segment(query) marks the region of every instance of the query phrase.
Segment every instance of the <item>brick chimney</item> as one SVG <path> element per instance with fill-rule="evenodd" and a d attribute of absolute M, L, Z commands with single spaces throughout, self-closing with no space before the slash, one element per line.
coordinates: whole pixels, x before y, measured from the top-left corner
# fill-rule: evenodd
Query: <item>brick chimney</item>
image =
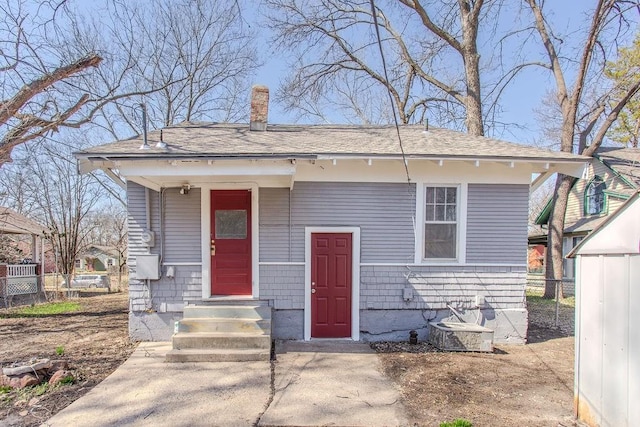
<path fill-rule="evenodd" d="M 255 85 L 252 87 L 251 102 L 250 125 L 250 131 L 266 131 L 267 127 L 268 108 L 269 98 L 269 90 L 267 86 L 259 85 Z"/>

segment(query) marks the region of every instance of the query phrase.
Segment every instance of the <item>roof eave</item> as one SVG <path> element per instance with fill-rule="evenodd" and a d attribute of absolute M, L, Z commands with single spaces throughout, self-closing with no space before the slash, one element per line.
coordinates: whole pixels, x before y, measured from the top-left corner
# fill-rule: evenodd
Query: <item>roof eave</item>
<path fill-rule="evenodd" d="M 118 161 L 139 160 L 201 159 L 205 160 L 209 159 L 218 160 L 224 159 L 236 160 L 283 159 L 311 160 L 336 159 L 367 159 L 371 158 L 395 160 L 446 160 L 506 162 L 504 161 L 546 163 L 582 163 L 589 162 L 591 158 L 582 156 L 568 157 L 512 156 L 465 155 L 411 154 L 398 154 L 372 153 L 248 153 L 221 154 L 209 153 L 131 153 L 109 153 L 77 152 L 73 155 L 78 159 L 93 159 Z"/>

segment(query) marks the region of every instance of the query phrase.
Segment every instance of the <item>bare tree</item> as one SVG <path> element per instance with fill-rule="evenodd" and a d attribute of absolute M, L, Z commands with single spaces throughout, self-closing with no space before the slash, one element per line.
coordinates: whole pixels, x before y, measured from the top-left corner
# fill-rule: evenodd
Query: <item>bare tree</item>
<path fill-rule="evenodd" d="M 595 95 L 595 88 L 600 88 L 597 82 L 601 83 L 608 55 L 615 44 L 615 38 L 631 25 L 626 21 L 630 14 L 637 14 L 638 2 L 629 0 L 597 0 L 595 5 L 576 60 L 567 59 L 560 51 L 562 39 L 555 36 L 541 4 L 536 0 L 523 0 L 531 11 L 536 31 L 544 48 L 547 58 L 546 68 L 550 70 L 555 82 L 557 102 L 561 111 L 560 150 L 566 152 L 575 152 L 592 157 L 602 143 L 606 133 L 626 104 L 640 88 L 640 77 L 633 75 L 631 83 L 624 87 L 624 93 L 612 102 L 612 95 L 620 89 L 604 85 L 599 93 Z M 562 241 L 566 208 L 570 190 L 573 185 L 575 177 L 558 174 L 552 201 L 553 207 L 548 229 L 548 246 L 546 264 L 546 272 L 547 284 L 544 296 L 549 299 L 555 297 L 555 282 L 562 280 Z"/>
<path fill-rule="evenodd" d="M 476 135 L 484 135 L 484 120 L 483 109 L 485 102 L 492 110 L 498 107 L 496 103 L 483 98 L 480 56 L 478 50 L 478 33 L 481 22 L 488 16 L 494 19 L 501 6 L 501 1 L 489 0 L 448 2 L 440 0 L 401 0 L 397 3 L 377 1 L 374 9 L 390 66 L 389 81 L 384 77 L 374 36 L 372 2 L 364 0 L 356 1 L 324 0 L 310 4 L 295 0 L 268 0 L 269 24 L 276 34 L 275 40 L 280 50 L 295 53 L 296 63 L 276 98 L 290 111 L 296 111 L 308 116 L 322 116 L 309 105 L 315 106 L 326 97 L 343 99 L 357 119 L 364 117 L 363 122 L 388 120 L 390 114 L 376 115 L 362 109 L 370 99 L 379 99 L 383 92 L 390 91 L 402 123 L 420 122 L 425 118 L 435 119 L 441 124 L 458 127 L 464 122 L 467 132 Z M 497 98 L 518 68 L 506 73 L 511 76 L 498 80 L 488 93 Z M 373 104 L 378 114 L 379 101 Z"/>
<path fill-rule="evenodd" d="M 110 138 L 127 137 L 141 130 L 140 102 L 146 104 L 151 127 L 162 127 L 185 121 L 235 121 L 246 115 L 246 88 L 250 86 L 249 79 L 260 63 L 256 49 L 255 32 L 243 23 L 239 2 L 209 2 L 205 0 L 159 0 L 150 5 L 133 2 L 106 2 L 100 17 L 96 16 L 95 10 L 84 14 L 71 10 L 67 17 L 74 31 L 61 37 L 60 42 L 80 50 L 95 50 L 105 56 L 105 63 L 94 73 L 86 78 L 85 83 L 96 97 L 110 100 L 109 104 L 97 104 L 92 112 L 93 123 L 106 131 Z M 97 40 L 93 34 L 102 34 Z"/>
<path fill-rule="evenodd" d="M 62 59 L 59 52 L 45 41 L 44 25 L 28 12 L 24 1 L 5 1 L 0 6 L 0 13 L 5 17 L 0 23 L 0 78 L 2 82 L 0 110 L 0 166 L 10 160 L 10 154 L 13 147 L 31 140 L 39 138 L 63 127 L 76 126 L 71 121 L 89 100 L 89 94 L 71 89 L 78 76 L 101 63 L 102 58 L 94 52 L 88 51 L 78 52 L 76 56 Z"/>
<path fill-rule="evenodd" d="M 17 263 L 26 257 L 24 253 L 21 249 L 17 247 L 17 239 L 14 239 L 12 235 L 0 233 L 0 263 L 5 263 L 12 264 Z"/>
<path fill-rule="evenodd" d="M 0 7 L 6 17 L 0 25 L 0 77 L 3 83 L 0 110 L 0 166 L 8 160 L 13 147 L 31 140 L 39 140 L 53 132 L 85 126 L 90 123 L 108 131 L 109 139 L 140 132 L 140 117 L 135 108 L 141 102 L 148 103 L 151 121 L 157 126 L 168 125 L 187 120 L 237 120 L 245 110 L 246 98 L 240 95 L 249 85 L 247 79 L 259 64 L 255 50 L 253 32 L 239 18 L 240 6 L 238 2 L 207 2 L 203 0 L 159 1 L 152 5 L 118 1 L 93 4 L 91 10 L 73 10 L 71 2 L 35 4 L 29 0 L 5 1 Z"/>
<path fill-rule="evenodd" d="M 73 273 L 75 260 L 86 244 L 90 229 L 87 225 L 88 216 L 102 198 L 102 192 L 91 175 L 78 175 L 69 149 L 61 149 L 60 142 L 39 145 L 38 152 L 20 151 L 12 166 L 20 169 L 25 178 L 29 180 L 31 192 L 35 201 L 35 209 L 32 214 L 52 232 L 48 237 L 57 256 L 58 268 L 68 281 L 69 277 Z"/>
<path fill-rule="evenodd" d="M 99 209 L 95 209 L 89 213 L 85 226 L 88 230 L 87 243 L 103 246 L 117 252 L 117 264 L 115 267 L 118 277 L 118 289 L 121 289 L 122 283 L 122 275 L 123 269 L 126 264 L 127 255 L 127 213 L 122 204 L 115 202 L 106 202 L 103 200 Z"/>

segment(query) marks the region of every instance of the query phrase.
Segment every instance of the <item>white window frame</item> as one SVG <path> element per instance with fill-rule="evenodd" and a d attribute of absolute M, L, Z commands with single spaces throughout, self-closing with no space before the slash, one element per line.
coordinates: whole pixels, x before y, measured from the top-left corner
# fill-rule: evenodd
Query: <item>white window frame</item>
<path fill-rule="evenodd" d="M 415 233 L 415 257 L 414 262 L 417 264 L 443 264 L 447 265 L 456 264 L 464 264 L 466 261 L 466 239 L 467 217 L 467 202 L 468 184 L 463 182 L 459 183 L 441 182 L 420 182 L 415 184 L 417 185 L 416 200 Z M 427 187 L 453 187 L 457 188 L 457 197 L 456 204 L 457 208 L 456 247 L 456 258 L 424 258 L 425 246 L 426 202 L 426 193 Z"/>
<path fill-rule="evenodd" d="M 600 215 L 604 214 L 607 208 L 607 196 L 605 192 L 607 189 L 606 182 L 600 175 L 595 175 L 588 183 L 585 189 L 584 193 L 583 208 L 584 212 L 584 216 L 593 216 Z M 601 193 L 602 200 L 602 207 L 596 212 L 591 212 L 589 204 L 591 200 L 596 198 Z M 600 192 L 596 191 L 596 190 L 601 184 L 602 188 Z"/>
<path fill-rule="evenodd" d="M 563 253 L 563 273 L 562 275 L 564 280 L 575 280 L 576 267 L 575 258 L 566 258 L 566 255 L 570 252 L 583 240 L 585 236 L 569 236 L 567 237 L 563 237 L 562 241 Z"/>

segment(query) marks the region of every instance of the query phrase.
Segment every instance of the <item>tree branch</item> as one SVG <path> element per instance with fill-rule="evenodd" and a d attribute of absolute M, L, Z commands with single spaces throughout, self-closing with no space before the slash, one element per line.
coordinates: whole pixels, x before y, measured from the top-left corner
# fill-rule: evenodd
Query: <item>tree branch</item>
<path fill-rule="evenodd" d="M 620 99 L 607 116 L 595 136 L 592 142 L 581 154 L 588 156 L 593 156 L 602 143 L 606 134 L 611 126 L 617 118 L 621 110 L 625 107 L 628 102 L 640 89 L 640 79 L 638 79 L 627 91 L 624 96 Z"/>
<path fill-rule="evenodd" d="M 4 101 L 0 105 L 0 124 L 4 124 L 12 117 L 32 98 L 54 84 L 80 72 L 90 67 L 97 67 L 103 59 L 97 55 L 94 54 L 67 65 L 57 68 L 50 73 L 39 78 L 22 87 L 12 98 Z"/>

